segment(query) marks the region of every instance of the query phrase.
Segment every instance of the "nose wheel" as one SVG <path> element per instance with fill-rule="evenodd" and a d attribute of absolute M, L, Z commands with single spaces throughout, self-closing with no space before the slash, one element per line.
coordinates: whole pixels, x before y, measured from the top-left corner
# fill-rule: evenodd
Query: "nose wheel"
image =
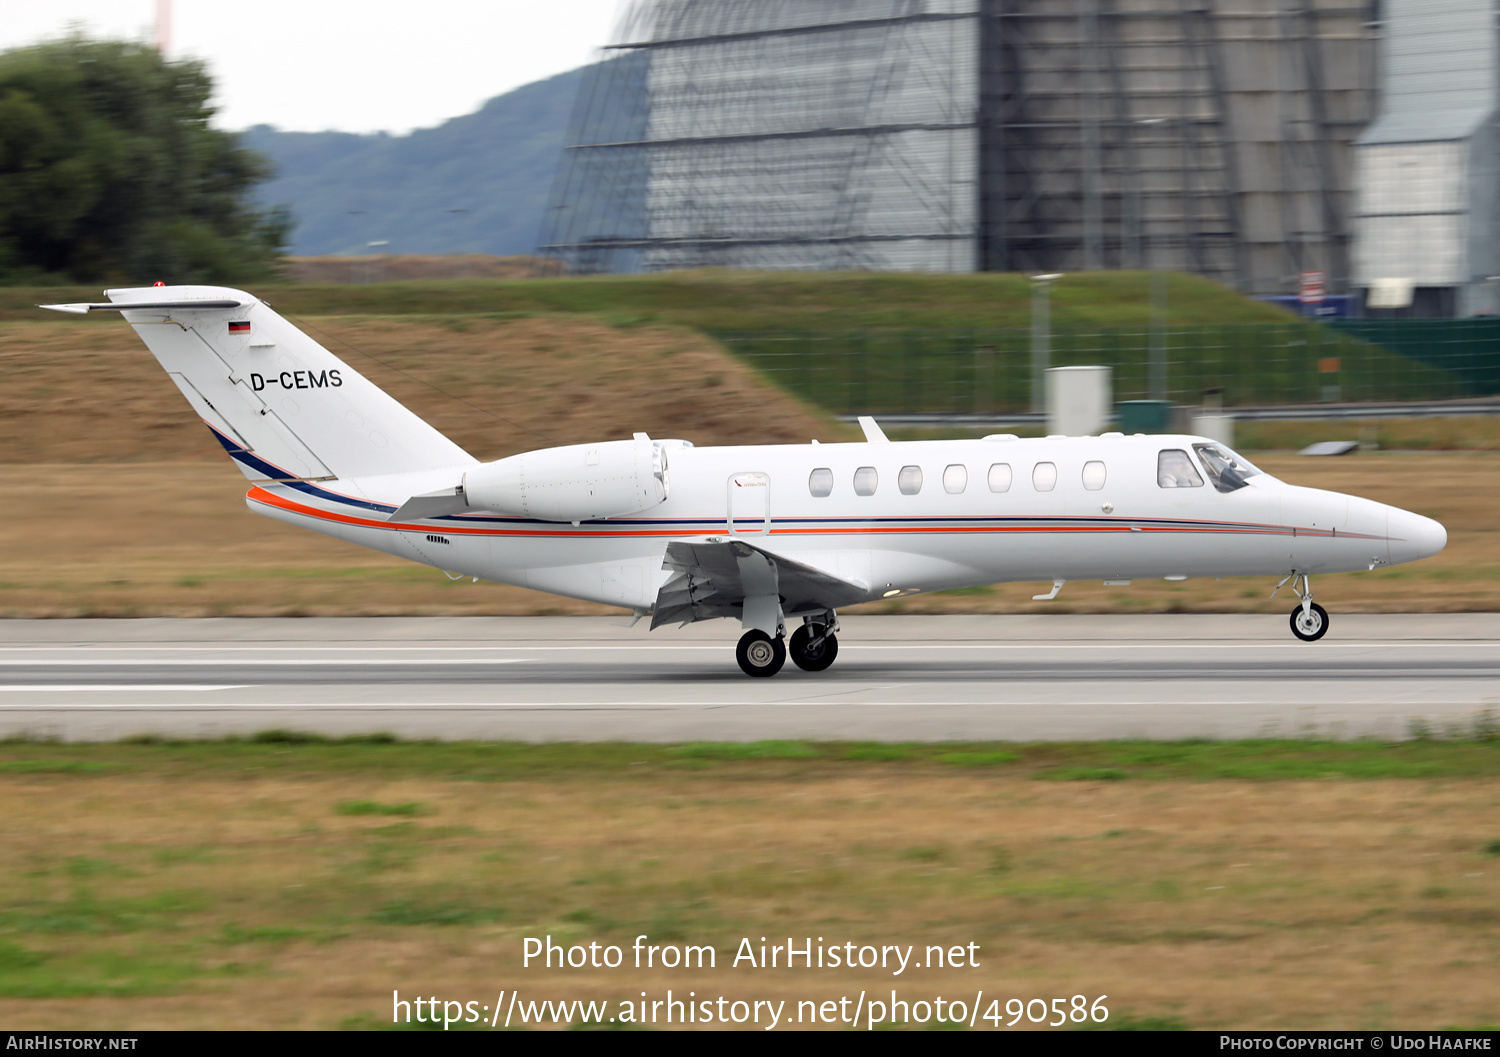
<path fill-rule="evenodd" d="M 1307 575 L 1292 572 L 1277 585 L 1277 591 L 1290 581 L 1293 592 L 1302 600 L 1290 615 L 1291 630 L 1298 639 L 1307 642 L 1316 641 L 1325 635 L 1329 624 L 1329 617 L 1326 609 L 1312 601 L 1312 589 Z"/>
<path fill-rule="evenodd" d="M 779 637 L 773 638 L 761 631 L 753 629 L 744 634 L 739 641 L 736 650 L 736 658 L 743 672 L 751 677 L 770 677 L 781 671 L 787 656 L 787 650 L 783 639 Z"/>
<path fill-rule="evenodd" d="M 1319 640 L 1327 631 L 1329 620 L 1326 610 L 1319 604 L 1311 603 L 1305 608 L 1300 605 L 1293 610 L 1290 617 L 1291 630 L 1298 639 L 1309 642 Z"/>

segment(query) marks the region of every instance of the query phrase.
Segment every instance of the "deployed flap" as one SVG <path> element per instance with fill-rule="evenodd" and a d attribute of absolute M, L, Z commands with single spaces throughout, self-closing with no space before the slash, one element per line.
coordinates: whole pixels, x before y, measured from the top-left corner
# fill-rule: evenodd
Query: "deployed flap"
<path fill-rule="evenodd" d="M 774 554 L 740 540 L 726 542 L 704 543 L 670 542 L 667 547 L 663 568 L 674 573 L 660 589 L 655 603 L 652 628 L 674 623 L 687 623 L 711 618 L 740 616 L 747 591 L 744 574 L 747 559 L 757 555 L 773 565 L 783 610 L 788 616 L 834 609 L 864 600 L 868 588 L 807 565 Z"/>

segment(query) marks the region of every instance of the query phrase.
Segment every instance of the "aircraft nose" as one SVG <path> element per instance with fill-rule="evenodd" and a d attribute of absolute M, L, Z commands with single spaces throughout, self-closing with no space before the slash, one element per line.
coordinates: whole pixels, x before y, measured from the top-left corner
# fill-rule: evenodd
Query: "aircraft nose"
<path fill-rule="evenodd" d="M 1389 514 L 1390 559 L 1393 564 L 1418 560 L 1437 554 L 1445 548 L 1447 541 L 1447 532 L 1442 524 L 1432 519 L 1407 511 L 1391 507 Z"/>

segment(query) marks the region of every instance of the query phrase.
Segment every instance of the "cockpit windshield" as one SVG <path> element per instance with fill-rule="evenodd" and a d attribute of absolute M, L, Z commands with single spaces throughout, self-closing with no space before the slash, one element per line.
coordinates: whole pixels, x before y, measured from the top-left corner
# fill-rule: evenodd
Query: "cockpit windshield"
<path fill-rule="evenodd" d="M 1229 493 L 1244 487 L 1248 478 L 1263 473 L 1258 468 L 1223 445 L 1208 443 L 1193 444 L 1213 486 L 1221 493 Z"/>

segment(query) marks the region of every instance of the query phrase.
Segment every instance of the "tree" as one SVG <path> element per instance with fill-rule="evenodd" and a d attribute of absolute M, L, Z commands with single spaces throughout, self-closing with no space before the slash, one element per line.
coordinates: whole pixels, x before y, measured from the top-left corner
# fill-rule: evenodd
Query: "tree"
<path fill-rule="evenodd" d="M 270 163 L 240 145 L 238 135 L 210 128 L 212 81 L 200 61 L 168 62 L 145 45 L 75 37 L 0 53 L 0 280 L 22 281 L 64 276 L 79 282 L 242 282 L 269 276 L 291 231 L 287 209 L 257 210 L 248 198 L 252 187 L 271 176 Z"/>

